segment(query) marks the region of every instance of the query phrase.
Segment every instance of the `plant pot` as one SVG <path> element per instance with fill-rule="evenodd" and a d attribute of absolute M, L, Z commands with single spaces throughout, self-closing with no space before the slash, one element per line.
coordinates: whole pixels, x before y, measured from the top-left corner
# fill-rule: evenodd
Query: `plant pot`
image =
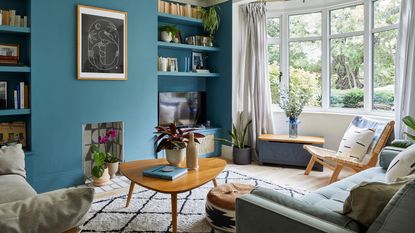
<path fill-rule="evenodd" d="M 173 40 L 172 33 L 170 32 L 165 31 L 161 31 L 160 36 L 161 40 L 165 42 L 171 42 Z"/>
<path fill-rule="evenodd" d="M 166 150 L 166 159 L 169 163 L 169 164 L 173 166 L 177 166 L 185 159 L 186 155 L 186 149 L 184 148 L 185 149 L 175 150 Z"/>
<path fill-rule="evenodd" d="M 118 173 L 119 166 L 119 162 L 114 162 L 116 163 L 108 163 L 106 164 L 108 168 L 109 176 L 110 174 L 110 179 L 113 179 L 116 175 L 117 171 Z"/>
<path fill-rule="evenodd" d="M 234 164 L 241 165 L 246 165 L 251 164 L 251 148 L 241 148 L 233 147 L 233 160 Z"/>
<path fill-rule="evenodd" d="M 97 177 L 99 178 L 93 176 L 93 185 L 96 186 L 104 186 L 110 183 L 110 176 L 108 170 L 108 168 L 105 168 L 104 171 L 103 175 L 101 177 Z"/>

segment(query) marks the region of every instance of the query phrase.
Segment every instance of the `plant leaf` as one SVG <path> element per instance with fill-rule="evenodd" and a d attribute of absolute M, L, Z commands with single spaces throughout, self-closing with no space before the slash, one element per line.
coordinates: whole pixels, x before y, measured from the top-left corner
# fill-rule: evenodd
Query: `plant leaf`
<path fill-rule="evenodd" d="M 404 134 L 409 138 L 414 141 L 415 141 L 415 135 L 410 134 L 406 132 Z"/>
<path fill-rule="evenodd" d="M 407 116 L 402 119 L 402 120 L 406 126 L 408 126 L 410 129 L 415 130 L 415 119 L 410 116 Z"/>

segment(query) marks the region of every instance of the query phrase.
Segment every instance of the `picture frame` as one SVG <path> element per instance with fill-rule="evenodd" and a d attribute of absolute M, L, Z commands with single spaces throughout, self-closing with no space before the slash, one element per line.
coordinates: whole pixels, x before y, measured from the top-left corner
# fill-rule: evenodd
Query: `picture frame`
<path fill-rule="evenodd" d="M 106 9 L 89 6 L 77 5 L 77 12 L 77 80 L 128 80 L 128 13 L 120 11 Z"/>
<path fill-rule="evenodd" d="M 8 94 L 8 92 L 7 81 L 0 81 L 0 109 L 7 109 L 7 104 L 8 98 L 7 100 Z"/>
<path fill-rule="evenodd" d="M 19 54 L 19 45 L 17 44 L 0 44 L 0 64 L 16 64 L 16 66 L 19 62 L 20 55 Z"/>
<path fill-rule="evenodd" d="M 16 143 L 21 143 L 24 149 L 27 145 L 26 128 L 26 124 L 27 123 L 18 121 L 19 122 L 10 122 L 0 123 L 0 144 L 3 145 L 8 145 Z"/>
<path fill-rule="evenodd" d="M 199 52 L 192 52 L 192 71 L 194 71 L 194 72 L 198 69 L 202 69 L 204 68 L 203 59 L 203 54 Z"/>
<path fill-rule="evenodd" d="M 168 63 L 168 70 L 171 72 L 179 72 L 178 63 L 178 59 L 176 58 L 168 58 L 169 62 Z"/>

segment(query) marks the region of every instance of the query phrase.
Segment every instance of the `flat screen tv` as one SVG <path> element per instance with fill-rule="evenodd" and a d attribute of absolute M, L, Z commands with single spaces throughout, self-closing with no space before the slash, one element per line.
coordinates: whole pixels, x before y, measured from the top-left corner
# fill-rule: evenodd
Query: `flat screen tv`
<path fill-rule="evenodd" d="M 175 123 L 179 127 L 197 127 L 205 123 L 206 119 L 206 92 L 160 92 L 159 95 L 158 118 L 158 122 L 159 126 L 166 126 L 171 123 Z"/>

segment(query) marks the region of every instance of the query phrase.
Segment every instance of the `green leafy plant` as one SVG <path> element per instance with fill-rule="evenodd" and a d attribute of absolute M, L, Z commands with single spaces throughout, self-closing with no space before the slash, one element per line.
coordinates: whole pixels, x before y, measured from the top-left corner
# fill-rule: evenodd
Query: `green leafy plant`
<path fill-rule="evenodd" d="M 407 116 L 402 119 L 402 120 L 406 126 L 407 126 L 411 129 L 415 131 L 415 120 L 414 118 L 410 116 Z M 408 133 L 409 132 L 404 132 L 405 135 L 412 140 L 415 141 L 415 135 Z"/>
<path fill-rule="evenodd" d="M 174 36 L 181 31 L 174 25 L 165 25 L 163 26 L 162 26 L 159 28 L 160 32 L 164 31 L 168 32 L 172 34 L 172 36 Z"/>
<path fill-rule="evenodd" d="M 101 152 L 95 148 L 97 147 L 95 146 L 94 145 L 93 155 L 94 165 L 92 169 L 92 174 L 93 176 L 98 178 L 102 176 L 106 167 L 106 163 L 105 162 L 106 156 L 105 152 Z"/>
<path fill-rule="evenodd" d="M 214 33 L 218 30 L 220 23 L 220 17 L 218 14 L 217 10 L 220 10 L 220 8 L 216 6 L 215 6 L 205 9 L 201 8 L 200 10 L 202 19 L 203 27 L 205 31 L 209 33 L 209 35 L 213 40 L 213 37 Z"/>
<path fill-rule="evenodd" d="M 231 135 L 232 141 L 225 139 L 217 139 L 218 141 L 222 141 L 230 144 L 234 147 L 242 149 L 247 148 L 245 144 L 246 137 L 249 127 L 252 123 L 252 120 L 249 120 L 245 125 L 244 123 L 243 112 L 241 112 L 239 116 L 239 127 L 236 126 L 234 122 L 232 125 L 232 131 L 229 132 L 230 137 Z"/>
<path fill-rule="evenodd" d="M 113 163 L 120 162 L 120 160 L 115 156 L 110 153 L 107 153 L 105 158 L 105 162 L 108 163 Z"/>
<path fill-rule="evenodd" d="M 104 146 L 104 151 L 100 151 L 100 150 L 97 145 L 92 145 L 91 149 L 92 149 L 94 165 L 92 169 L 92 175 L 97 178 L 101 177 L 103 174 L 106 167 L 106 163 L 112 163 L 119 162 L 119 159 L 108 152 L 106 152 L 110 150 L 111 143 L 115 141 L 118 135 L 117 131 L 114 129 L 109 129 L 104 136 L 99 136 L 98 138 L 98 142 L 99 144 Z"/>
<path fill-rule="evenodd" d="M 155 133 L 157 136 L 155 141 L 156 151 L 158 153 L 164 149 L 171 150 L 178 150 L 186 148 L 186 146 L 189 140 L 189 133 L 197 130 L 192 128 L 190 129 L 181 129 L 177 127 L 173 122 L 168 127 L 164 127 L 160 126 L 155 127 L 156 131 Z M 194 139 L 196 143 L 200 143 L 198 138 L 202 138 L 206 137 L 202 134 L 194 132 Z"/>
<path fill-rule="evenodd" d="M 284 110 L 286 116 L 291 119 L 295 119 L 299 117 L 302 112 L 304 107 L 308 102 L 311 96 L 311 95 L 308 91 L 301 88 L 290 88 L 290 90 L 289 91 L 285 90 L 281 91 L 279 106 L 280 106 L 282 110 Z"/>

